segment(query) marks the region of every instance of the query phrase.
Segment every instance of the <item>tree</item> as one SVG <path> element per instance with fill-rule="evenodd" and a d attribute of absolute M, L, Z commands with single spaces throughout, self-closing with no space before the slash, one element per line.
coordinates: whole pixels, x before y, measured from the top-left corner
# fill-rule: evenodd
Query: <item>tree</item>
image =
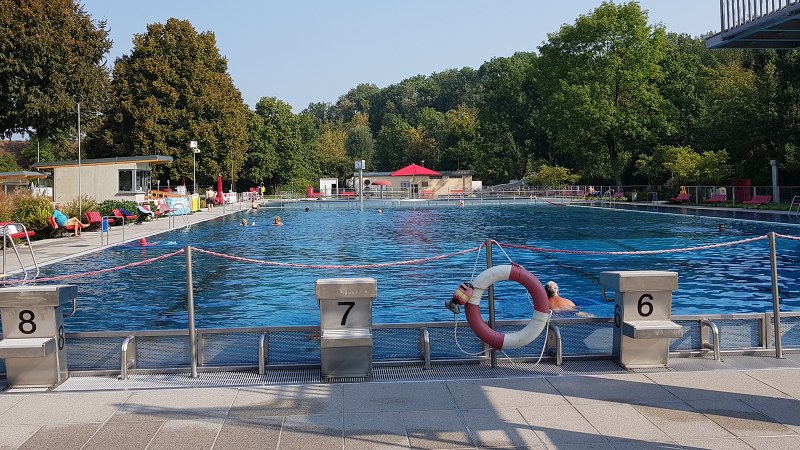
<path fill-rule="evenodd" d="M 17 162 L 16 158 L 13 154 L 5 152 L 0 152 L 0 172 L 9 172 L 20 171 L 21 169 Z"/>
<path fill-rule="evenodd" d="M 378 134 L 375 158 L 375 168 L 380 171 L 397 170 L 406 160 L 405 156 L 409 147 L 409 132 L 412 128 L 409 124 L 396 114 L 387 114 L 383 121 L 384 123 Z"/>
<path fill-rule="evenodd" d="M 319 164 L 319 175 L 326 177 L 330 177 L 339 179 L 348 178 L 348 174 L 352 174 L 353 160 L 346 152 L 346 142 L 349 138 L 349 134 L 342 130 L 338 130 L 333 127 L 328 126 L 321 134 L 314 144 L 315 152 L 315 158 Z"/>
<path fill-rule="evenodd" d="M 89 125 L 107 97 L 108 72 L 104 64 L 104 59 L 112 44 L 104 21 L 94 23 L 77 0 L 0 0 L 0 87 L 0 132 L 5 136 L 34 129 L 43 140 L 76 127 L 76 100 L 81 100 L 81 114 L 84 125 Z"/>
<path fill-rule="evenodd" d="M 227 71 L 227 60 L 221 56 L 217 48 L 214 34 L 210 32 L 197 33 L 189 22 L 172 18 L 165 24 L 149 24 L 146 33 L 135 35 L 133 52 L 118 59 L 115 66 L 112 87 L 114 102 L 105 114 L 106 122 L 102 145 L 94 150 L 97 154 L 123 156 L 157 154 L 172 156 L 175 161 L 166 169 L 168 178 L 174 179 L 193 173 L 193 154 L 186 148 L 190 140 L 198 141 L 200 152 L 197 167 L 198 179 L 214 180 L 221 174 L 236 182 L 244 164 L 247 144 L 247 110 Z"/>
<path fill-rule="evenodd" d="M 345 145 L 346 155 L 350 161 L 359 160 L 366 160 L 366 166 L 370 168 L 373 166 L 374 150 L 374 142 L 371 131 L 368 126 L 362 125 L 358 125 L 350 130 L 347 134 Z"/>
<path fill-rule="evenodd" d="M 643 143 L 652 142 L 666 126 L 665 101 L 658 92 L 657 84 L 662 77 L 661 63 L 668 45 L 663 28 L 648 26 L 646 14 L 636 2 L 624 4 L 604 3 L 590 14 L 577 19 L 574 25 L 564 25 L 558 32 L 549 35 L 548 42 L 541 46 L 541 80 L 547 92 L 547 123 L 559 146 L 567 147 L 571 153 L 578 155 L 588 152 L 596 152 L 598 147 L 605 149 L 605 156 L 609 159 L 614 180 L 618 186 L 622 184 L 620 158 L 622 151 L 633 152 Z"/>
<path fill-rule="evenodd" d="M 527 183 L 538 186 L 549 186 L 551 187 L 562 186 L 566 184 L 573 184 L 579 179 L 579 175 L 573 174 L 571 172 L 568 168 L 557 166 L 552 167 L 545 164 L 543 164 L 537 171 L 527 177 Z"/>

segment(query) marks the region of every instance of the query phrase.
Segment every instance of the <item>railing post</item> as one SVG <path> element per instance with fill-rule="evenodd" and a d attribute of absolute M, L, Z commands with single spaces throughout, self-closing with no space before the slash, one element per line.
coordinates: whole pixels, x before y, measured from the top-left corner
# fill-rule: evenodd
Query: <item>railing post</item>
<path fill-rule="evenodd" d="M 779 301 L 778 280 L 776 250 L 776 239 L 775 232 L 769 232 L 770 250 L 771 273 L 772 283 L 772 290 L 774 317 L 773 316 L 774 324 L 774 333 L 776 358 L 783 358 L 782 350 Z"/>
<path fill-rule="evenodd" d="M 493 331 L 495 328 L 495 311 L 494 292 L 493 285 L 490 285 L 487 291 L 488 292 L 489 314 L 489 326 Z M 486 253 L 487 269 L 492 268 L 492 249 L 493 241 L 490 239 L 486 239 Z M 497 368 L 497 352 L 493 347 L 490 351 L 490 363 L 492 368 Z"/>
<path fill-rule="evenodd" d="M 188 329 L 189 333 L 189 347 L 191 367 L 191 377 L 195 378 L 198 376 L 197 369 L 197 348 L 195 328 L 195 320 L 194 307 L 193 290 L 191 245 L 185 247 L 187 290 Z"/>

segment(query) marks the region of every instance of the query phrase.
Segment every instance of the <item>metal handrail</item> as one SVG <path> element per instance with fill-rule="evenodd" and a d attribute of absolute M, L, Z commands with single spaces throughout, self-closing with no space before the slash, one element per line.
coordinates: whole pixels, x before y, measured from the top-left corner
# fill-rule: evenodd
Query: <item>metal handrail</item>
<path fill-rule="evenodd" d="M 9 243 L 17 258 L 19 264 L 23 272 L 23 280 L 28 280 L 28 271 L 27 267 L 23 262 L 16 245 L 11 235 L 21 233 L 23 234 L 28 246 L 34 267 L 36 272 L 31 279 L 38 278 L 40 271 L 33 249 L 27 229 L 23 223 L 8 223 L 0 227 L 0 243 L 2 246 L 2 257 L 3 269 L 2 274 L 6 276 L 6 249 Z M 15 232 L 11 233 L 11 227 L 14 227 Z"/>
<path fill-rule="evenodd" d="M 131 368 L 135 368 L 136 360 L 136 352 L 135 335 L 129 335 L 122 341 L 120 356 L 120 380 L 128 380 L 128 370 Z"/>
<path fill-rule="evenodd" d="M 258 371 L 259 375 L 264 375 L 266 371 L 266 366 L 268 363 L 268 333 L 265 332 L 260 335 L 259 342 L 258 365 Z"/>
<path fill-rule="evenodd" d="M 714 356 L 714 360 L 721 361 L 720 350 L 720 334 L 717 325 L 709 320 L 705 319 L 700 319 L 701 341 L 701 348 L 713 350 Z M 709 343 L 709 330 L 713 339 L 713 343 Z"/>

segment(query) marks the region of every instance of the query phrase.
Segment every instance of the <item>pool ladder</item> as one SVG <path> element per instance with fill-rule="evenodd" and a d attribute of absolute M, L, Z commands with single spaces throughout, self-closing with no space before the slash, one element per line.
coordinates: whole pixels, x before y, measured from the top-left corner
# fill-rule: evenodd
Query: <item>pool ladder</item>
<path fill-rule="evenodd" d="M 10 246 L 14 253 L 21 268 L 23 275 L 23 281 L 37 278 L 40 273 L 39 267 L 37 263 L 26 227 L 21 223 L 6 223 L 0 227 L 0 235 L 2 250 L 2 272 L 0 272 L 0 281 L 4 281 L 8 274 L 6 271 L 6 249 Z M 30 253 L 33 265 L 32 270 L 35 269 L 35 274 L 29 277 L 29 271 L 23 261 L 16 244 L 11 236 L 18 233 L 22 233 L 26 242 Z"/>
<path fill-rule="evenodd" d="M 793 196 L 792 200 L 788 211 L 791 216 L 791 214 L 794 208 L 795 211 L 795 216 L 800 216 L 800 196 Z"/>

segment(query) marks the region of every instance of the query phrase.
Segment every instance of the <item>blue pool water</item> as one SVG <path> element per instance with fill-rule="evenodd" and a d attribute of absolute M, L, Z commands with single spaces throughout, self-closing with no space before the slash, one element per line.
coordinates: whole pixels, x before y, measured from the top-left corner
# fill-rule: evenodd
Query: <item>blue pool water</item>
<path fill-rule="evenodd" d="M 243 212 L 148 239 L 168 244 L 144 248 L 128 244 L 44 268 L 45 277 L 120 265 L 174 251 L 186 245 L 259 260 L 314 264 L 365 264 L 407 260 L 449 253 L 475 247 L 488 238 L 507 243 L 560 249 L 618 251 L 665 249 L 732 241 L 775 231 L 786 235 L 800 235 L 800 227 L 793 225 L 579 207 L 556 207 L 548 205 L 511 205 L 415 209 L 388 209 L 379 215 L 373 210 L 287 210 L 278 212 L 286 225 L 278 228 L 269 225 L 276 211 Z M 374 304 L 375 323 L 443 322 L 454 318 L 442 305 L 461 282 L 470 279 L 476 258 L 475 252 L 426 264 L 375 269 L 343 270 L 270 267 L 193 253 L 197 327 L 225 327 L 318 325 L 319 312 L 314 295 L 314 281 L 319 278 L 348 277 L 376 277 L 379 295 Z M 562 294 L 593 315 L 611 317 L 612 306 L 602 301 L 598 275 L 607 270 L 677 270 L 680 287 L 674 295 L 673 314 L 706 314 L 771 311 L 771 288 L 768 240 L 736 246 L 693 252 L 639 256 L 606 256 L 559 254 L 507 249 L 508 255 L 544 282 L 554 280 L 560 285 Z M 66 321 L 68 331 L 128 330 L 186 328 L 185 256 L 181 255 L 140 267 L 70 281 L 79 286 L 79 313 Z M 778 240 L 778 259 L 783 310 L 800 310 L 800 241 Z M 523 289 L 513 283 L 500 283 L 496 288 L 497 319 L 529 319 L 530 306 Z M 494 264 L 507 262 L 505 255 L 494 247 Z M 239 227 L 242 216 L 256 222 L 256 227 Z M 481 254 L 477 272 L 485 269 L 485 256 Z M 716 224 L 726 222 L 727 231 L 720 234 Z"/>

